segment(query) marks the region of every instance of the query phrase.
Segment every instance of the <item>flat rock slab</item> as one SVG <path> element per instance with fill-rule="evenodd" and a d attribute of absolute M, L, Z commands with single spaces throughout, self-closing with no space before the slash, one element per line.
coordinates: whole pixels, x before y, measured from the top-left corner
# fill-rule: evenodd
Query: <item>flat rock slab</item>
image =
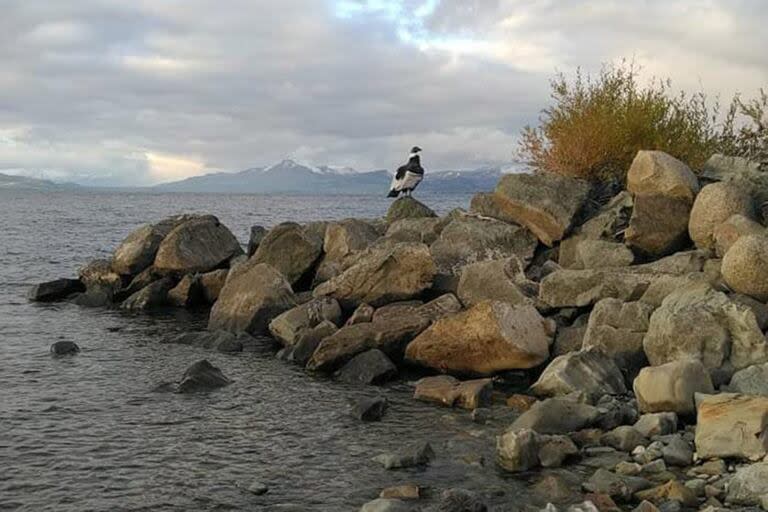
<path fill-rule="evenodd" d="M 717 395 L 701 395 L 697 397 L 698 405 L 697 423 L 695 439 L 696 449 L 700 458 L 737 458 L 755 460 L 765 457 L 768 452 L 768 397 L 725 393 Z"/>

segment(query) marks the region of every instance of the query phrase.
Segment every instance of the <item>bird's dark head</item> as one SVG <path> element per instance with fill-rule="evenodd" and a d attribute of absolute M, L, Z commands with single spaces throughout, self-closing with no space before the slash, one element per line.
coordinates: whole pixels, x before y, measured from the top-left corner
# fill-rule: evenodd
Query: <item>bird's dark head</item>
<path fill-rule="evenodd" d="M 414 146 L 410 151 L 410 157 L 417 156 L 422 150 L 420 147 L 416 146 Z"/>

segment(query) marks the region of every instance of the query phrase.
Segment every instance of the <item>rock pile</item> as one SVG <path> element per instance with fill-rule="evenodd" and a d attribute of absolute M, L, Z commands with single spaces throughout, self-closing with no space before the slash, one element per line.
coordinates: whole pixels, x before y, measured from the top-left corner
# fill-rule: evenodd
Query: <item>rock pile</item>
<path fill-rule="evenodd" d="M 384 220 L 353 219 L 309 224 L 284 223 L 267 230 L 255 226 L 246 255 L 230 231 L 213 216 L 178 216 L 136 229 L 116 250 L 111 260 L 89 263 L 76 279 L 63 279 L 35 286 L 29 298 L 47 302 L 73 296 L 83 305 L 117 305 L 133 311 L 167 307 L 211 307 L 209 327 L 211 347 L 243 345 L 250 335 L 270 335 L 282 347 L 278 356 L 351 384 L 382 385 L 403 371 L 447 374 L 422 378 L 415 386 L 415 399 L 477 411 L 472 417 L 495 422 L 497 407 L 520 415 L 506 424 L 497 441 L 498 466 L 509 473 L 573 464 L 592 474 L 570 498 L 571 510 L 616 510 L 614 501 L 645 511 L 706 507 L 717 511 L 725 504 L 767 507 L 764 459 L 768 453 L 768 341 L 768 237 L 758 205 L 766 199 L 765 179 L 738 162 L 717 155 L 699 175 L 679 160 L 658 151 L 641 151 L 628 171 L 627 188 L 603 204 L 596 200 L 590 184 L 574 179 L 540 174 L 505 175 L 494 192 L 476 195 L 468 212 L 456 210 L 441 218 L 412 198 L 398 199 Z M 388 469 L 427 464 L 434 455 L 431 448 L 377 458 Z M 380 419 L 387 402 L 356 403 L 355 417 Z M 387 493 L 366 508 L 400 507 L 402 499 Z M 518 383 L 528 383 L 528 395 L 501 396 L 511 380 Z M 451 499 L 472 500 L 455 491 Z"/>

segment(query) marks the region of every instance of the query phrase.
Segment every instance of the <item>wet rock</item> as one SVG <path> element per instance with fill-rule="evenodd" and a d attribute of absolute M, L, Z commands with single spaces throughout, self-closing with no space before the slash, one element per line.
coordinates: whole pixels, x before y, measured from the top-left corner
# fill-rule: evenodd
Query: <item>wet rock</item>
<path fill-rule="evenodd" d="M 735 373 L 732 378 L 728 387 L 728 391 L 749 395 L 757 395 L 768 396 L 768 363 L 764 363 L 750 366 Z"/>
<path fill-rule="evenodd" d="M 531 304 L 532 302 L 516 284 L 514 272 L 511 267 L 512 263 L 508 258 L 504 260 L 494 260 L 475 263 L 463 267 L 457 290 L 457 294 L 462 303 L 467 307 L 473 306 L 485 300 L 494 300 L 506 302 L 514 305 Z"/>
<path fill-rule="evenodd" d="M 254 254 L 265 237 L 269 231 L 264 227 L 259 225 L 255 225 L 250 228 L 248 247 L 247 245 L 247 256 L 250 257 Z"/>
<path fill-rule="evenodd" d="M 190 332 L 179 335 L 166 340 L 162 340 L 161 343 L 165 343 L 178 344 L 197 347 L 214 350 L 225 353 L 229 353 L 242 352 L 246 345 L 254 345 L 257 341 L 252 337 L 244 333 L 235 334 L 225 331 L 206 331 L 202 332 Z"/>
<path fill-rule="evenodd" d="M 627 190 L 636 195 L 651 194 L 683 199 L 692 204 L 699 191 L 699 185 L 697 177 L 685 163 L 661 151 L 639 151 L 635 157 L 627 174 Z"/>
<path fill-rule="evenodd" d="M 79 293 L 85 291 L 83 284 L 78 279 L 58 279 L 38 284 L 32 287 L 28 293 L 28 300 L 35 302 L 51 302 L 61 300 L 75 293 Z"/>
<path fill-rule="evenodd" d="M 591 188 L 586 182 L 550 173 L 528 174 L 520 173 L 503 176 L 495 190 L 496 203 L 503 214 L 518 224 L 525 226 L 537 236 L 539 240 L 550 247 L 565 236 L 588 198 Z"/>
<path fill-rule="evenodd" d="M 552 335 L 550 328 L 535 308 L 531 306 L 514 306 L 508 303 L 496 301 L 484 301 L 464 312 L 438 320 L 409 344 L 406 351 L 406 358 L 415 363 L 448 372 L 487 375 L 500 371 L 535 367 L 547 359 Z"/>
<path fill-rule="evenodd" d="M 594 268 L 625 267 L 631 265 L 634 261 L 635 257 L 631 250 L 624 244 L 602 240 L 595 240 L 586 239 L 579 241 L 576 247 L 576 252 L 579 265 L 571 268 Z"/>
<path fill-rule="evenodd" d="M 726 393 L 717 395 L 703 395 L 697 397 L 698 407 L 697 423 L 695 441 L 697 454 L 701 458 L 738 458 L 756 460 L 765 457 L 768 452 L 768 398 L 762 397 Z"/>
<path fill-rule="evenodd" d="M 422 243 L 430 245 L 438 239 L 444 227 L 448 221 L 445 219 L 424 217 L 422 218 L 409 218 L 396 221 L 390 224 L 385 234 L 386 238 L 399 242 L 411 242 Z"/>
<path fill-rule="evenodd" d="M 525 228 L 496 220 L 470 217 L 459 217 L 448 223 L 442 231 L 440 237 L 429 247 L 440 274 L 459 275 L 462 268 L 469 264 L 485 261 L 506 259 L 515 256 L 524 261 L 530 261 L 538 243 L 535 236 Z"/>
<path fill-rule="evenodd" d="M 387 470 L 407 468 L 428 465 L 431 460 L 435 457 L 435 453 L 429 443 L 424 443 L 419 445 L 407 448 L 397 453 L 382 454 L 373 458 L 373 461 L 379 463 Z"/>
<path fill-rule="evenodd" d="M 676 413 L 672 412 L 665 412 L 661 413 L 643 414 L 634 425 L 634 428 L 646 437 L 650 438 L 655 436 L 671 434 L 677 431 L 678 418 Z"/>
<path fill-rule="evenodd" d="M 367 304 L 363 303 L 357 307 L 346 323 L 346 325 L 352 325 L 360 323 L 368 323 L 372 321 L 375 310 L 376 309 Z"/>
<path fill-rule="evenodd" d="M 750 506 L 765 506 L 768 495 L 768 462 L 762 462 L 738 468 L 733 478 L 728 485 L 727 498 L 727 503 L 732 504 Z"/>
<path fill-rule="evenodd" d="M 373 349 L 368 351 L 361 353 L 354 357 L 346 364 L 342 368 L 336 375 L 337 379 L 343 382 L 358 384 L 376 385 L 381 384 L 393 378 L 397 375 L 397 368 L 388 357 L 384 353 L 377 349 Z"/>
<path fill-rule="evenodd" d="M 544 371 L 538 380 L 530 389 L 538 396 L 558 396 L 580 391 L 592 396 L 599 396 L 607 394 L 623 394 L 627 392 L 621 372 L 611 358 L 598 351 L 591 350 L 587 351 L 575 352 L 556 357 Z"/>
<path fill-rule="evenodd" d="M 161 243 L 172 227 L 168 224 L 161 223 L 157 225 L 144 225 L 131 232 L 121 243 L 115 251 L 112 258 L 111 265 L 115 272 L 122 275 L 136 275 L 152 265 Z"/>
<path fill-rule="evenodd" d="M 338 326 L 342 321 L 342 312 L 339 303 L 334 299 L 325 297 L 314 299 L 288 310 L 274 318 L 269 324 L 269 333 L 285 346 L 291 346 L 295 344 L 301 331 L 312 328 L 326 320 Z"/>
<path fill-rule="evenodd" d="M 675 501 L 687 507 L 698 507 L 698 499 L 693 491 L 677 480 L 672 480 L 660 486 L 637 492 L 636 497 L 641 500 L 646 500 L 653 503 L 662 504 L 669 501 Z"/>
<path fill-rule="evenodd" d="M 200 285 L 204 302 L 211 305 L 216 302 L 225 284 L 229 270 L 225 269 L 220 269 L 200 275 Z"/>
<path fill-rule="evenodd" d="M 748 235 L 740 238 L 735 242 L 724 256 L 721 267 L 722 276 L 727 285 L 736 292 L 744 294 L 763 302 L 768 301 L 768 262 L 764 256 L 768 250 L 768 236 L 758 235 Z"/>
<path fill-rule="evenodd" d="M 359 420 L 367 422 L 380 421 L 388 408 L 388 401 L 382 397 L 378 397 L 374 398 L 364 398 L 352 401 L 350 404 L 349 412 L 351 416 Z"/>
<path fill-rule="evenodd" d="M 540 436 L 539 443 L 538 459 L 541 466 L 547 468 L 551 468 L 560 467 L 566 459 L 579 453 L 579 450 L 569 437 L 562 435 L 553 435 L 551 436 Z"/>
<path fill-rule="evenodd" d="M 725 221 L 717 225 L 714 229 L 713 236 L 715 244 L 716 253 L 719 257 L 723 257 L 734 243 L 740 238 L 744 236 L 755 235 L 766 235 L 766 228 L 759 223 L 752 219 L 740 214 L 734 214 Z"/>
<path fill-rule="evenodd" d="M 168 303 L 173 306 L 180 307 L 191 307 L 203 303 L 203 290 L 201 285 L 200 276 L 196 274 L 186 274 L 177 285 L 168 292 Z"/>
<path fill-rule="evenodd" d="M 57 356 L 68 355 L 72 355 L 80 352 L 80 348 L 76 343 L 69 341 L 59 341 L 51 344 L 50 350 L 51 354 Z"/>
<path fill-rule="evenodd" d="M 305 367 L 322 340 L 332 335 L 338 331 L 336 325 L 329 321 L 325 321 L 312 328 L 309 328 L 302 331 L 298 336 L 296 343 L 289 347 L 282 349 L 284 359 Z"/>
<path fill-rule="evenodd" d="M 712 394 L 714 390 L 709 374 L 704 366 L 698 360 L 692 359 L 669 362 L 659 366 L 643 368 L 634 382 L 634 390 L 641 412 L 673 412 L 682 415 L 695 413 L 694 395 L 697 393 Z"/>
<path fill-rule="evenodd" d="M 378 349 L 397 361 L 402 357 L 405 346 L 427 327 L 430 322 L 427 318 L 416 315 L 403 316 L 398 323 L 383 321 L 357 324 L 345 326 L 321 341 L 308 363 L 307 368 L 311 370 L 324 371 L 332 371 L 340 367 L 356 355 L 371 349 Z"/>
<path fill-rule="evenodd" d="M 598 469 L 583 485 L 584 489 L 590 492 L 604 494 L 616 499 L 627 501 L 631 499 L 632 495 L 651 486 L 650 482 L 642 478 L 622 475 L 617 475 L 604 469 Z"/>
<path fill-rule="evenodd" d="M 121 276 L 113 270 L 110 260 L 98 259 L 90 262 L 79 270 L 79 280 L 84 284 L 86 291 L 91 297 L 98 296 L 103 296 L 105 300 L 102 305 L 106 305 L 114 300 L 120 293 L 123 287 L 123 281 Z"/>
<path fill-rule="evenodd" d="M 243 252 L 237 240 L 231 232 L 214 217 L 207 216 L 186 221 L 173 228 L 160 244 L 154 262 L 154 269 L 161 274 L 183 274 L 207 272 L 215 269 Z"/>
<path fill-rule="evenodd" d="M 336 299 L 346 308 L 354 308 L 363 303 L 376 307 L 392 302 L 414 298 L 430 287 L 435 273 L 435 265 L 427 247 L 422 244 L 397 244 L 391 249 L 380 251 L 372 251 L 359 259 L 356 263 L 341 274 L 318 286 L 313 292 L 315 297 L 329 296 Z"/>
<path fill-rule="evenodd" d="M 641 254 L 655 258 L 667 255 L 684 248 L 688 243 L 688 220 L 691 209 L 691 203 L 686 199 L 653 194 L 635 195 L 634 202 L 634 207 L 629 226 L 625 232 L 626 243 L 635 251 Z"/>
<path fill-rule="evenodd" d="M 204 392 L 209 391 L 229 385 L 231 382 L 219 369 L 206 360 L 201 360 L 194 363 L 185 371 L 177 388 L 177 393 L 185 393 Z"/>
<path fill-rule="evenodd" d="M 174 281 L 166 277 L 152 283 L 129 297 L 123 301 L 120 308 L 133 311 L 144 311 L 169 305 L 168 298 L 168 292 L 174 287 Z"/>
<path fill-rule="evenodd" d="M 715 249 L 714 231 L 716 227 L 727 220 L 733 215 L 738 214 L 750 218 L 755 218 L 755 208 L 754 201 L 748 189 L 731 183 L 713 183 L 702 188 L 694 203 L 690 216 L 689 227 L 690 237 L 699 249 Z"/>
<path fill-rule="evenodd" d="M 236 277 L 227 281 L 211 311 L 209 322 L 209 329 L 214 330 L 220 329 L 235 332 L 247 332 L 251 334 L 266 334 L 269 323 L 273 318 L 296 306 L 296 299 L 289 283 L 276 269 L 266 264 L 260 264 L 251 267 Z"/>
<path fill-rule="evenodd" d="M 512 424 L 511 428 L 516 429 L 528 428 L 542 434 L 564 434 L 581 430 L 594 424 L 600 418 L 600 411 L 595 407 L 561 398 L 551 398 L 534 404 L 528 411 L 524 413 Z"/>
<path fill-rule="evenodd" d="M 687 467 L 693 463 L 693 448 L 681 436 L 677 435 L 670 438 L 662 450 L 662 455 L 665 463 L 671 466 Z"/>
<path fill-rule="evenodd" d="M 478 494 L 468 490 L 455 488 L 453 489 L 448 489 L 442 492 L 439 503 L 426 510 L 429 512 L 487 512 L 488 508 Z"/>
<path fill-rule="evenodd" d="M 429 217 L 437 217 L 434 211 L 419 201 L 411 197 L 401 197 L 392 203 L 386 215 L 386 223 L 391 224 L 402 219 Z"/>
<path fill-rule="evenodd" d="M 273 227 L 262 240 L 258 248 L 249 261 L 247 265 L 252 266 L 263 264 L 268 264 L 282 274 L 291 285 L 295 285 L 312 269 L 322 252 L 322 240 L 311 235 L 304 226 L 291 222 L 286 222 Z"/>
<path fill-rule="evenodd" d="M 649 443 L 648 439 L 636 429 L 631 426 L 624 425 L 617 427 L 603 435 L 602 440 L 603 444 L 610 446 L 618 450 L 626 452 L 630 452 L 638 446 L 644 446 Z"/>
<path fill-rule="evenodd" d="M 488 407 L 491 403 L 493 387 L 491 379 L 480 379 L 465 381 L 460 381 L 450 376 L 423 377 L 415 384 L 414 399 L 439 403 L 451 407 L 455 406 L 466 409 L 473 410 L 479 407 Z"/>
<path fill-rule="evenodd" d="M 361 507 L 360 512 L 407 512 L 411 510 L 404 502 L 398 499 L 392 499 L 378 498 L 365 504 Z"/>
<path fill-rule="evenodd" d="M 643 348 L 643 340 L 649 325 L 651 315 L 654 309 L 651 305 L 641 302 L 624 302 L 617 299 L 607 298 L 597 302 L 590 315 L 583 341 L 583 349 L 592 349 L 600 351 L 613 359 L 617 366 L 625 371 L 625 376 L 633 378 L 639 369 L 646 365 L 647 361 Z"/>
<path fill-rule="evenodd" d="M 500 466 L 504 469 L 511 472 L 520 472 L 527 471 L 538 466 L 540 461 L 538 457 L 540 436 L 533 430 L 526 428 L 518 428 L 510 427 L 501 435 L 497 439 L 497 459 Z"/>
<path fill-rule="evenodd" d="M 661 305 L 651 316 L 649 327 L 643 342 L 644 349 L 650 363 L 655 366 L 683 359 L 699 359 L 710 372 L 717 369 L 739 369 L 757 363 L 768 361 L 768 346 L 754 314 L 749 308 L 731 300 L 724 294 L 713 289 L 705 284 L 687 286 L 673 292 L 665 298 Z"/>
<path fill-rule="evenodd" d="M 409 483 L 386 488 L 381 491 L 379 497 L 387 499 L 415 500 L 421 498 L 421 490 L 419 486 L 415 484 Z"/>

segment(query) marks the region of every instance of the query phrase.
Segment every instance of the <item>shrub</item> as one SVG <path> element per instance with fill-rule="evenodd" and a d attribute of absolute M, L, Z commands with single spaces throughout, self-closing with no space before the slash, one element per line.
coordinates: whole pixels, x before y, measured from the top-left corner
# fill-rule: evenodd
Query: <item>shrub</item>
<path fill-rule="evenodd" d="M 719 150 L 726 154 L 740 156 L 762 163 L 764 167 L 768 167 L 768 94 L 764 89 L 760 89 L 758 98 L 745 102 L 737 95 L 731 104 L 722 129 L 721 142 Z"/>
<path fill-rule="evenodd" d="M 543 111 L 538 128 L 524 127 L 520 144 L 520 154 L 534 169 L 593 180 L 625 180 L 626 173 L 637 151 L 643 149 L 655 149 L 664 151 L 686 162 L 693 168 L 698 168 L 714 153 L 722 150 L 725 124 L 718 123 L 719 109 L 717 102 L 711 107 L 703 93 L 688 95 L 684 93 L 672 94 L 670 81 L 654 80 L 644 87 L 638 80 L 640 69 L 633 63 L 625 61 L 618 65 L 606 65 L 595 78 L 577 71 L 574 81 L 569 81 L 561 72 L 551 82 L 553 106 Z M 733 137 L 733 147 L 737 146 L 734 121 L 740 105 L 733 104 L 729 112 Z"/>

